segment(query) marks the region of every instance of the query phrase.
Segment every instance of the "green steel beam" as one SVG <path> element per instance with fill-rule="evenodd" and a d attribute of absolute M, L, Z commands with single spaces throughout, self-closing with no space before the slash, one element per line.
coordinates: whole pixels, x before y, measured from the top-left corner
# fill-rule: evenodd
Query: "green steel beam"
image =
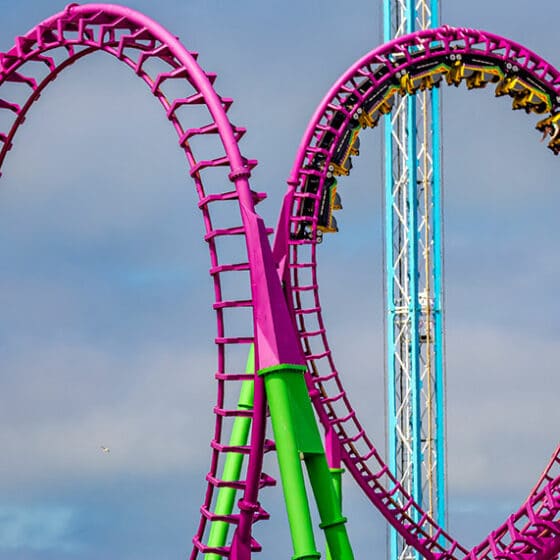
<path fill-rule="evenodd" d="M 286 506 L 294 550 L 293 560 L 308 558 L 319 558 L 320 554 L 316 548 L 310 511 L 301 461 L 305 463 L 321 521 L 320 528 L 324 531 L 328 549 L 333 560 L 353 560 L 353 554 L 345 526 L 346 519 L 342 516 L 340 502 L 328 465 L 321 438 L 304 378 L 305 366 L 284 364 L 258 371 L 263 376 L 269 406 Z"/>

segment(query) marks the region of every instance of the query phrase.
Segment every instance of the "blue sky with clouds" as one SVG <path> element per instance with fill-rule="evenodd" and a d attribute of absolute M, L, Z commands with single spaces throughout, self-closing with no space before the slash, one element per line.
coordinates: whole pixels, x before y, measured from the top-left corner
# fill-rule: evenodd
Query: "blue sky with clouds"
<path fill-rule="evenodd" d="M 94 55 L 69 69 L 47 89 L 28 117 L 5 164 L 0 188 L 0 447 L 0 556 L 8 560 L 148 560 L 186 556 L 202 499 L 212 426 L 214 334 L 208 259 L 195 198 L 174 133 L 153 97 L 128 69 L 106 56 Z M 449 527 L 467 546 L 478 542 L 523 500 L 557 442 L 557 396 L 560 386 L 556 356 L 560 332 L 560 308 L 555 290 L 560 269 L 557 255 L 559 190 L 554 175 L 558 162 L 539 140 L 534 117 L 512 112 L 508 99 L 495 100 L 491 91 L 448 90 L 444 93 L 445 262 L 447 319 Z M 215 88 L 236 100 L 230 114 L 234 122 L 249 128 L 241 151 L 261 161 L 253 176 L 253 188 L 269 191 L 269 199 L 259 207 L 269 226 L 274 224 L 296 148 L 310 116 L 332 83 L 352 62 L 381 42 L 380 0 L 275 2 L 164 0 L 160 2 L 130 1 L 128 5 L 149 15 L 178 35 L 187 47 L 200 52 L 200 65 L 219 75 Z M 321 283 L 331 343 L 354 404 L 381 446 L 383 439 L 383 378 L 381 253 L 380 132 L 366 134 L 351 177 L 340 184 L 345 209 L 337 217 L 341 230 L 321 247 Z M 442 21 L 451 25 L 477 27 L 513 38 L 555 63 L 559 63 L 556 38 L 560 7 L 554 0 L 522 1 L 442 0 Z M 345 510 L 357 558 L 374 549 L 384 556 L 385 525 L 347 480 Z M 65 6 L 51 0 L 0 0 L 0 51 L 9 50 L 15 37 Z M 286 526 L 278 487 L 261 498 L 274 517 L 257 530 L 269 558 L 289 557 Z M 99 451 L 100 444 L 111 446 L 110 456 Z"/>

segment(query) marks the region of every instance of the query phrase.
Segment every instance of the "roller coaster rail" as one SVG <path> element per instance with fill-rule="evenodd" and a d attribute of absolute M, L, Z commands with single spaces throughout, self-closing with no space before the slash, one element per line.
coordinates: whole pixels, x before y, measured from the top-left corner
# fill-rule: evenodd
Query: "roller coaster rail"
<path fill-rule="evenodd" d="M 310 393 L 319 418 L 329 438 L 338 440 L 337 454 L 370 500 L 407 542 L 425 558 L 512 558 L 519 554 L 548 559 L 559 551 L 558 529 L 555 524 L 558 478 L 546 478 L 548 491 L 537 486 L 526 502 L 502 527 L 491 533 L 484 542 L 468 551 L 433 521 L 404 489 L 390 470 L 369 438 L 351 405 L 334 362 L 322 315 L 317 272 L 318 248 L 326 235 L 338 231 L 333 212 L 341 207 L 338 180 L 352 171 L 351 157 L 359 154 L 359 132 L 364 128 L 375 127 L 401 97 L 445 84 L 457 86 L 464 82 L 469 89 L 483 88 L 490 83 L 497 84 L 496 95 L 513 97 L 513 108 L 548 116 L 537 123 L 537 129 L 549 136 L 548 146 L 556 155 L 559 151 L 560 77 L 556 69 L 533 52 L 510 40 L 482 31 L 445 26 L 432 30 L 423 30 L 394 40 L 376 49 L 359 60 L 335 83 L 315 112 L 301 142 L 289 180 L 275 238 L 274 253 L 297 323 L 302 347 L 308 362 Z M 543 525 L 540 514 L 547 518 Z"/>
<path fill-rule="evenodd" d="M 396 479 L 365 432 L 345 392 L 328 343 L 318 291 L 317 248 L 324 232 L 335 231 L 332 212 L 337 206 L 336 177 L 349 173 L 361 128 L 375 126 L 382 115 L 390 112 L 393 98 L 444 83 L 478 88 L 494 81 L 498 94 L 513 97 L 514 108 L 548 115 L 536 126 L 550 137 L 549 146 L 555 154 L 560 150 L 559 129 L 560 75 L 554 67 L 520 45 L 486 32 L 446 27 L 416 33 L 385 44 L 359 60 L 335 84 L 317 110 L 300 146 L 280 216 L 273 251 L 267 239 L 270 232 L 254 208 L 266 195 L 250 189 L 250 173 L 256 162 L 241 155 L 238 143 L 246 130 L 231 124 L 226 114 L 232 102 L 214 91 L 215 75 L 201 69 L 194 54 L 157 23 L 133 10 L 110 4 L 71 5 L 16 39 L 13 48 L 0 55 L 0 87 L 7 83 L 21 85 L 0 101 L 0 110 L 12 116 L 6 130 L 0 133 L 0 165 L 15 145 L 16 134 L 45 88 L 66 68 L 95 51 L 116 57 L 149 87 L 175 130 L 198 196 L 211 261 L 210 274 L 213 284 L 217 350 L 215 424 L 206 489 L 191 555 L 247 560 L 261 548 L 253 536 L 253 525 L 269 516 L 260 503 L 260 491 L 276 482 L 262 470 L 264 453 L 277 452 L 297 557 L 319 557 L 307 528 L 295 540 L 294 503 L 308 507 L 305 490 L 291 502 L 291 491 L 301 480 L 301 455 L 308 469 L 330 554 L 337 560 L 353 558 L 326 463 L 328 457 L 335 481 L 341 460 L 369 499 L 406 541 L 428 560 L 447 558 L 546 560 L 560 552 L 560 474 L 558 470 L 560 447 L 523 506 L 470 552 L 462 546 L 419 507 Z M 220 249 L 220 239 L 238 239 L 245 255 L 240 261 Z M 250 286 L 250 295 L 224 295 L 224 279 L 236 277 L 235 287 Z M 242 315 L 252 327 L 246 332 L 234 332 L 232 316 Z M 237 222 L 222 224 L 215 207 L 227 207 Z M 311 403 L 326 432 L 326 455 L 314 420 Z M 275 441 L 266 438 L 267 406 L 271 413 Z M 215 141 L 211 157 L 198 142 L 201 137 Z M 185 96 L 171 94 L 170 84 L 185 86 Z M 233 456 L 235 466 L 226 477 L 223 470 Z M 284 422 L 288 435 L 279 437 L 278 422 Z M 220 536 L 212 536 L 213 526 L 227 529 Z M 238 406 L 227 404 L 241 395 Z M 227 498 L 218 508 L 221 494 Z M 293 476 L 284 476 L 289 467 Z"/>
<path fill-rule="evenodd" d="M 0 166 L 13 146 L 16 134 L 44 89 L 64 70 L 79 60 L 94 52 L 104 52 L 120 60 L 142 79 L 163 107 L 165 116 L 175 130 L 199 199 L 211 263 L 210 273 L 215 295 L 217 366 L 215 377 L 217 383 L 216 420 L 205 500 L 201 510 L 200 526 L 194 539 L 193 556 L 213 551 L 201 541 L 208 524 L 219 520 L 239 527 L 239 532 L 247 536 L 239 543 L 240 555 L 246 557 L 260 546 L 250 537 L 253 523 L 268 516 L 256 499 L 260 489 L 275 484 L 274 478 L 262 473 L 262 455 L 272 447 L 264 438 L 265 404 L 263 384 L 259 377 L 255 379 L 253 405 L 249 410 L 229 409 L 226 405 L 226 393 L 236 393 L 243 380 L 254 378 L 236 358 L 238 347 L 253 348 L 259 367 L 270 367 L 281 362 L 296 363 L 301 360 L 290 329 L 273 327 L 277 320 L 289 322 L 272 260 L 267 237 L 271 232 L 253 208 L 266 197 L 265 193 L 250 190 L 249 176 L 257 162 L 242 156 L 237 144 L 246 132 L 244 128 L 232 125 L 226 116 L 233 100 L 217 94 L 213 87 L 217 76 L 202 70 L 196 61 L 198 54 L 184 48 L 177 38 L 151 19 L 131 9 L 111 4 L 70 4 L 65 10 L 43 21 L 26 34 L 16 38 L 14 47 L 0 55 L 0 84 L 15 83 L 26 86 L 18 99 L 0 98 L 0 110 L 9 112 L 13 118 L 7 130 L 0 133 Z M 221 517 L 209 510 L 217 488 L 233 485 L 243 496 L 238 513 Z M 234 450 L 248 458 L 245 480 L 232 482 L 220 480 L 217 470 L 223 457 Z M 252 429 L 251 445 L 230 447 L 223 443 L 223 433 L 235 418 L 250 418 Z M 218 250 L 220 241 L 227 237 L 239 239 L 245 247 L 245 260 L 233 260 Z M 236 277 L 229 285 L 241 285 L 244 278 L 252 287 L 250 300 L 244 295 L 223 297 L 222 285 L 227 277 Z M 249 314 L 252 332 L 234 333 L 229 325 L 232 315 Z M 231 208 L 231 216 L 237 215 L 237 224 L 220 225 L 213 218 L 213 208 Z M 214 139 L 211 158 L 196 148 L 201 137 Z M 185 97 L 171 97 L 166 88 L 172 82 L 184 85 Z M 189 127 L 189 118 L 202 123 Z M 276 288 L 276 297 L 269 297 Z"/>

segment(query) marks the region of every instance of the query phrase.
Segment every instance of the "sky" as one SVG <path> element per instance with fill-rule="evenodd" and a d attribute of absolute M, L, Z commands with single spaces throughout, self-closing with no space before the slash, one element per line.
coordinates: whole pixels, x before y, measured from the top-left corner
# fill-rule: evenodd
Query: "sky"
<path fill-rule="evenodd" d="M 0 192 L 0 513 L 0 556 L 7 560 L 148 560 L 186 557 L 195 528 L 207 473 L 215 397 L 212 295 L 202 223 L 175 134 L 142 82 L 109 56 L 93 55 L 70 68 L 46 90 L 27 118 L 3 167 Z M 449 530 L 467 546 L 475 545 L 522 503 L 557 444 L 559 378 L 555 351 L 560 340 L 560 305 L 555 293 L 560 264 L 557 256 L 559 192 L 553 175 L 557 160 L 539 140 L 534 117 L 512 112 L 509 99 L 495 99 L 492 92 L 452 88 L 443 94 L 448 495 Z M 274 225 L 296 150 L 311 114 L 333 82 L 358 58 L 381 43 L 381 1 L 302 0 L 266 3 L 216 0 L 130 0 L 127 5 L 147 14 L 178 36 L 188 49 L 199 51 L 202 68 L 217 73 L 216 90 L 235 100 L 230 117 L 249 130 L 240 147 L 246 156 L 260 160 L 252 179 L 253 187 L 270 195 L 258 208 L 268 225 Z M 351 176 L 339 185 L 345 209 L 336 216 L 341 232 L 326 239 L 320 251 L 321 294 L 331 345 L 351 399 L 381 449 L 384 435 L 381 142 L 379 129 L 362 136 L 362 149 Z M 557 30 L 560 6 L 555 0 L 535 0 L 529 10 L 522 0 L 442 0 L 442 23 L 488 30 L 513 39 L 558 65 Z M 344 508 L 356 557 L 385 556 L 386 524 L 346 479 Z M 51 0 L 0 0 L 0 52 L 11 48 L 14 38 L 65 6 Z M 257 527 L 257 536 L 265 545 L 264 559 L 291 556 L 279 486 L 260 496 L 273 518 Z"/>

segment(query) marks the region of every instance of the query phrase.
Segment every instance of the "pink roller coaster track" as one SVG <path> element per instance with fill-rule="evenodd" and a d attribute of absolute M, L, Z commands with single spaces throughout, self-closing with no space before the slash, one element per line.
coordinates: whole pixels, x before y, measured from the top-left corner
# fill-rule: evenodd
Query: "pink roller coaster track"
<path fill-rule="evenodd" d="M 43 90 L 60 72 L 87 55 L 100 50 L 120 60 L 148 85 L 177 133 L 179 146 L 184 152 L 199 199 L 210 256 L 216 318 L 217 384 L 216 418 L 207 488 L 191 558 L 205 552 L 245 560 L 261 547 L 252 537 L 252 524 L 269 516 L 258 502 L 260 489 L 276 483 L 262 471 L 263 454 L 274 449 L 274 444 L 266 439 L 266 399 L 261 378 L 244 370 L 244 361 L 252 344 L 255 349 L 255 371 L 279 364 L 307 364 L 310 395 L 332 445 L 373 505 L 425 558 L 551 558 L 560 551 L 560 448 L 521 508 L 470 552 L 435 524 L 399 485 L 363 429 L 344 390 L 329 347 L 318 293 L 317 262 L 317 219 L 328 166 L 354 116 L 372 98 L 404 70 L 457 54 L 517 66 L 550 95 L 556 112 L 560 91 L 560 76 L 552 66 L 528 50 L 506 39 L 474 30 L 444 28 L 417 33 L 382 46 L 358 61 L 336 83 L 313 116 L 298 152 L 278 226 L 273 255 L 267 237 L 270 232 L 255 211 L 255 205 L 266 196 L 249 188 L 250 171 L 257 163 L 242 156 L 237 143 L 246 131 L 231 124 L 226 114 L 233 101 L 216 94 L 213 85 L 216 75 L 204 72 L 196 62 L 196 53 L 187 51 L 175 37 L 152 20 L 128 8 L 105 4 L 73 5 L 39 24 L 25 35 L 16 38 L 14 47 L 0 56 L 0 86 L 12 81 L 28 86 L 24 98 L 0 98 L 0 109 L 12 115 L 11 125 L 0 133 L 0 166 L 13 146 L 15 135 Z M 220 479 L 220 468 L 226 454 L 233 451 L 247 456 L 243 480 L 231 482 Z M 242 495 L 235 513 L 221 516 L 212 511 L 217 490 L 222 487 L 236 488 Z M 253 424 L 249 445 L 233 447 L 224 442 L 234 419 L 248 416 Z M 231 524 L 235 530 L 231 544 L 214 549 L 207 545 L 208 525 L 215 520 Z M 229 405 L 243 381 L 255 381 L 255 397 L 253 410 L 239 410 Z M 223 238 L 238 238 L 245 258 L 235 260 L 218 250 Z M 312 200 L 313 212 L 304 218 L 310 229 L 307 238 L 296 235 L 302 221 L 301 207 L 305 200 Z M 231 285 L 250 284 L 250 295 L 224 295 L 223 285 L 231 279 Z M 238 333 L 232 330 L 238 316 L 249 317 L 250 332 Z M 304 190 L 307 177 L 317 176 L 319 188 L 315 193 Z M 203 125 L 189 126 L 189 118 L 203 110 L 206 120 Z M 184 86 L 185 95 L 177 98 L 168 93 L 170 83 Z M 220 226 L 223 209 L 238 221 L 234 225 Z M 207 156 L 200 139 L 213 140 L 213 157 Z M 327 130 L 335 140 L 326 148 L 320 142 Z M 332 126 L 335 113 L 340 124 Z"/>
<path fill-rule="evenodd" d="M 326 433 L 336 437 L 343 462 L 371 501 L 408 542 L 426 558 L 453 557 L 489 558 L 516 557 L 549 558 L 560 551 L 560 478 L 557 473 L 559 448 L 549 468 L 523 506 L 479 545 L 468 551 L 442 530 L 412 499 L 390 471 L 364 430 L 345 392 L 330 349 L 321 310 L 317 269 L 318 222 L 321 202 L 330 165 L 348 130 L 354 128 L 360 113 L 391 85 L 399 82 L 397 78 L 420 67 L 469 56 L 524 73 L 550 95 L 552 102 L 551 112 L 555 113 L 560 99 L 560 75 L 554 67 L 524 47 L 501 37 L 476 30 L 444 28 L 419 32 L 392 41 L 374 50 L 355 63 L 333 86 L 315 112 L 301 142 L 292 171 L 277 230 L 274 252 L 298 328 L 302 347 L 307 358 L 312 400 Z M 305 187 L 310 177 L 314 177 L 319 187 L 316 191 Z M 302 222 L 309 228 L 305 236 L 300 235 Z M 310 200 L 314 211 L 303 209 Z"/>
<path fill-rule="evenodd" d="M 258 545 L 251 541 L 251 527 L 255 521 L 267 515 L 257 502 L 258 490 L 275 482 L 261 472 L 262 455 L 271 446 L 265 447 L 265 396 L 260 378 L 255 379 L 255 402 L 253 411 L 237 411 L 226 407 L 226 390 L 234 394 L 241 382 L 254 377 L 245 373 L 244 363 L 250 347 L 254 343 L 257 367 L 262 368 L 281 363 L 303 363 L 293 330 L 284 326 L 291 324 L 275 269 L 264 223 L 254 210 L 255 205 L 265 198 L 265 194 L 252 191 L 248 181 L 251 169 L 257 163 L 242 156 L 237 143 L 246 131 L 229 123 L 227 113 L 233 100 L 218 95 L 212 87 L 217 75 L 204 72 L 196 62 L 197 54 L 186 50 L 175 37 L 152 20 L 133 10 L 116 5 L 92 4 L 81 6 L 72 3 L 62 12 L 44 21 L 23 36 L 17 37 L 13 48 L 0 55 L 0 83 L 19 82 L 29 86 L 24 100 L 0 99 L 0 110 L 9 111 L 14 117 L 8 131 L 0 133 L 0 165 L 12 146 L 15 135 L 30 109 L 45 88 L 60 72 L 88 54 L 101 51 L 119 59 L 144 81 L 163 107 L 166 117 L 177 132 L 180 149 L 184 151 L 199 199 L 211 261 L 210 273 L 214 287 L 217 332 L 215 340 L 218 351 L 216 378 L 217 382 L 216 422 L 207 491 L 193 553 L 212 551 L 203 545 L 201 539 L 208 521 L 217 519 L 210 509 L 215 488 L 231 484 L 243 492 L 239 513 L 227 517 L 225 521 L 238 525 L 239 545 L 258 549 Z M 220 457 L 231 450 L 222 443 L 225 426 L 238 416 L 251 416 L 253 426 L 251 445 L 237 450 L 249 456 L 246 480 L 226 484 L 217 477 Z M 237 237 L 244 248 L 245 259 L 233 261 L 218 253 L 219 242 L 225 237 Z M 250 281 L 251 295 L 223 297 L 223 285 L 241 285 Z M 229 324 L 248 313 L 254 331 L 237 334 Z M 215 139 L 211 149 L 218 154 L 210 158 L 195 150 L 200 137 Z M 167 97 L 166 86 L 171 82 L 184 84 L 185 96 L 177 98 Z M 217 215 L 237 215 L 237 224 L 221 228 L 213 218 L 214 208 Z M 206 117 L 206 124 L 192 128 L 188 124 L 191 114 L 199 120 L 201 107 Z M 150 71 L 156 61 L 159 72 Z"/>

